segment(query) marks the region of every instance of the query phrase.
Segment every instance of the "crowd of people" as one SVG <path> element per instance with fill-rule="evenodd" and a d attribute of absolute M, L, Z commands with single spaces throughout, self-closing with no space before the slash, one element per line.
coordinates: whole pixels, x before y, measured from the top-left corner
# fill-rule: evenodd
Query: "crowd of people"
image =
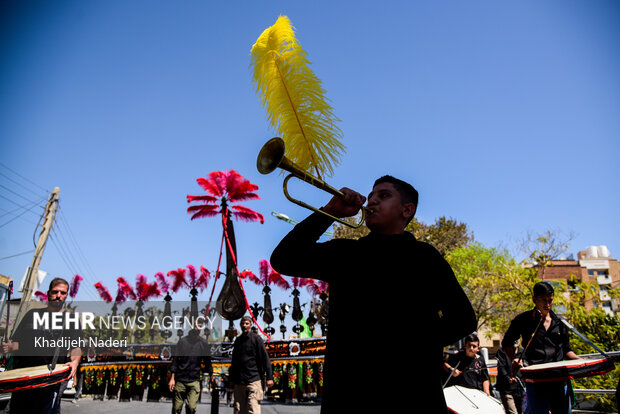
<path fill-rule="evenodd" d="M 419 194 L 412 185 L 390 176 L 384 176 L 376 181 L 368 197 L 346 188 L 342 189 L 343 197 L 334 197 L 321 209 L 333 217 L 349 217 L 358 213 L 367 200 L 365 222 L 371 233 L 359 239 L 335 239 L 319 243 L 319 238 L 333 223 L 333 218 L 315 212 L 292 229 L 273 251 L 271 263 L 275 270 L 288 275 L 318 278 L 330 282 L 329 331 L 325 364 L 322 413 L 336 412 L 344 407 L 351 412 L 400 411 L 423 401 L 437 412 L 448 412 L 443 388 L 455 385 L 477 389 L 490 396 L 493 392 L 486 361 L 481 355 L 474 310 L 449 265 L 437 250 L 403 230 L 416 214 Z M 555 414 L 572 412 L 570 381 L 523 383 L 519 370 L 524 366 L 579 358 L 570 348 L 567 328 L 552 310 L 554 291 L 550 283 L 540 282 L 533 287 L 533 309 L 515 316 L 505 334 L 497 354 L 497 379 L 495 386 L 507 413 Z M 240 321 L 241 333 L 234 341 L 231 365 L 227 377 L 228 387 L 233 389 L 234 413 L 259 413 L 264 390 L 274 385 L 271 364 L 262 338 L 252 331 L 252 318 L 245 316 Z M 200 382 L 201 374 L 213 382 L 213 371 L 206 340 L 199 335 L 200 326 L 194 326 L 190 332 L 179 340 L 172 362 L 169 389 L 173 394 L 173 413 L 180 413 L 185 404 L 188 413 L 194 413 L 202 387 Z M 2 352 L 15 354 L 14 368 L 59 364 L 69 366 L 70 376 L 75 375 L 81 356 L 80 348 L 62 350 L 49 348 L 45 353 L 28 351 L 36 331 L 32 324 L 36 312 L 62 312 L 69 286 L 64 279 L 56 278 L 49 284 L 47 309 L 28 311 L 11 340 L 2 344 Z M 10 404 L 11 413 L 59 413 L 64 381 L 55 385 L 14 392 Z M 385 365 L 381 376 L 393 379 L 391 390 L 396 398 L 387 402 L 381 393 L 359 393 L 352 397 L 342 391 L 361 386 L 361 380 L 375 373 L 369 359 L 383 356 L 396 360 L 397 364 Z M 366 328 L 381 325 L 393 336 L 395 344 L 385 355 L 377 355 L 378 350 L 369 348 L 364 337 L 351 337 L 351 330 L 361 324 Z M 376 306 L 358 318 L 352 318 L 352 311 L 366 295 Z M 444 348 L 458 341 L 462 343 L 461 349 L 444 359 Z M 77 339 L 82 332 L 70 329 L 53 335 L 62 335 Z M 404 324 L 409 335 L 398 335 Z M 415 301 L 411 299 L 412 292 L 417 292 Z"/>
<path fill-rule="evenodd" d="M 533 365 L 579 358 L 570 348 L 568 329 L 552 310 L 554 291 L 552 285 L 546 282 L 539 282 L 534 286 L 532 299 L 534 308 L 518 315 L 513 319 L 502 340 L 501 347 L 496 353 L 497 367 L 497 376 L 495 387 L 507 414 L 570 413 L 572 408 L 571 384 L 569 380 L 558 380 L 532 383 L 523 381 L 520 371 L 521 367 Z M 474 333 L 464 338 L 464 346 L 458 353 L 449 357 L 444 364 L 444 369 L 449 375 L 447 385 L 458 385 L 469 388 L 478 389 L 491 396 L 491 383 L 486 363 L 479 353 L 479 339 Z"/>

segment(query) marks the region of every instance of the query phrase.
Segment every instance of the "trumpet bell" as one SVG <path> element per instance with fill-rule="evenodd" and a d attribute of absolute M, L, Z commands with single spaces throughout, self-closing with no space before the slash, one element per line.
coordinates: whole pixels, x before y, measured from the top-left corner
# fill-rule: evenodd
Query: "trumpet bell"
<path fill-rule="evenodd" d="M 264 144 L 261 149 L 257 158 L 257 169 L 262 174 L 268 174 L 274 171 L 281 163 L 284 158 L 285 148 L 284 141 L 279 137 L 274 137 Z"/>
<path fill-rule="evenodd" d="M 359 222 L 354 225 L 314 207 L 304 202 L 291 197 L 288 191 L 288 182 L 291 178 L 295 177 L 335 196 L 343 198 L 344 194 L 340 191 L 332 187 L 322 180 L 306 172 L 285 156 L 285 145 L 283 140 L 279 137 L 274 137 L 265 143 L 258 154 L 257 161 L 257 170 L 262 174 L 268 174 L 279 168 L 291 173 L 284 178 L 283 187 L 283 191 L 286 198 L 290 201 L 300 206 L 325 215 L 340 223 L 353 228 L 357 228 L 361 226 L 365 219 L 365 209 L 361 208 L 361 218 Z"/>

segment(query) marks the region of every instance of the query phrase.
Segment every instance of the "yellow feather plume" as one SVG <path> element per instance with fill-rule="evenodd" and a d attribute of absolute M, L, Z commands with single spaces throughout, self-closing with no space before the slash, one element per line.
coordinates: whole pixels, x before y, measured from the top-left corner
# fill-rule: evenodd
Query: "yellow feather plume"
<path fill-rule="evenodd" d="M 345 147 L 339 140 L 342 136 L 342 132 L 335 123 L 341 121 L 332 113 L 332 108 L 328 103 L 320 81 L 309 67 L 310 63 L 305 52 L 296 39 L 294 30 L 288 17 L 280 16 L 274 25 L 265 30 L 256 41 L 251 50 L 251 65 L 253 69 L 253 81 L 267 115 L 268 122 L 274 127 L 285 142 L 288 158 L 306 171 L 316 173 L 320 178 L 322 174 L 333 175 L 333 166 L 338 164 Z"/>

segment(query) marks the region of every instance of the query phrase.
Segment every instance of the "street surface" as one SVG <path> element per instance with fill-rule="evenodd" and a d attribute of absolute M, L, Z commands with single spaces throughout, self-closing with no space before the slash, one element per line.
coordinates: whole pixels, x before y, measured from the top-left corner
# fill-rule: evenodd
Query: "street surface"
<path fill-rule="evenodd" d="M 171 413 L 172 401 L 162 401 L 157 403 L 151 402 L 139 402 L 135 401 L 127 402 L 120 402 L 117 400 L 94 400 L 88 396 L 78 401 L 77 404 L 73 404 L 71 398 L 63 398 L 61 408 L 62 414 L 75 414 L 79 413 L 98 414 L 167 414 Z M 263 401 L 261 409 L 262 414 L 318 414 L 320 411 L 320 404 L 293 404 L 275 403 L 268 401 Z M 203 392 L 202 401 L 197 408 L 197 414 L 209 414 L 211 411 L 211 405 L 209 395 Z M 233 409 L 221 401 L 219 407 L 219 414 L 233 414 Z M 182 414 L 186 411 L 183 409 Z"/>

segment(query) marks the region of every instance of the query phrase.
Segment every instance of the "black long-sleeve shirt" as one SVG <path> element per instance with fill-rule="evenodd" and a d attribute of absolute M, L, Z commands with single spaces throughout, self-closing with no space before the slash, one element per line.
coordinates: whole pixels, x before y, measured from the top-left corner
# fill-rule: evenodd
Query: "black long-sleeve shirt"
<path fill-rule="evenodd" d="M 535 309 L 521 313 L 516 316 L 512 321 L 502 341 L 502 346 L 504 349 L 511 348 L 520 337 L 522 346 L 527 349 L 524 355 L 524 359 L 528 365 L 560 361 L 564 360 L 567 353 L 571 351 L 569 340 L 568 328 L 564 325 L 556 314 L 552 311 L 550 312 L 551 318 L 551 322 L 549 328 L 545 330 L 543 323 L 539 323 L 541 316 Z M 528 341 L 532 338 L 530 345 L 527 347 Z M 535 330 L 538 325 L 538 330 Z"/>
<path fill-rule="evenodd" d="M 515 377 L 521 378 L 521 371 L 513 372 L 512 361 L 501 347 L 496 354 L 498 372 L 495 387 L 500 393 L 522 396 L 523 392 L 523 388 L 517 381 L 510 383 L 510 378 Z M 521 349 L 515 352 L 514 358 L 519 358 L 522 351 Z"/>
<path fill-rule="evenodd" d="M 300 223 L 281 241 L 272 254 L 271 263 L 275 270 L 287 275 L 317 278 L 329 282 L 330 305 L 323 412 L 344 401 L 351 412 L 368 412 L 373 403 L 384 402 L 381 394 L 370 393 L 354 396 L 345 391 L 351 384 L 382 387 L 392 395 L 407 395 L 430 406 L 438 413 L 447 411 L 441 386 L 443 346 L 453 343 L 476 329 L 476 317 L 469 300 L 458 283 L 451 268 L 438 251 L 428 244 L 417 241 L 411 233 L 395 235 L 381 235 L 373 233 L 357 240 L 339 239 L 318 243 L 318 239 L 334 221 L 315 212 Z M 413 411 L 401 406 L 403 400 L 393 401 L 396 412 Z"/>
<path fill-rule="evenodd" d="M 210 376 L 213 373 L 211 361 L 209 354 L 208 344 L 206 340 L 198 335 L 190 332 L 190 334 L 181 338 L 177 344 L 171 366 L 170 371 L 175 374 L 175 381 L 185 383 L 199 381 L 203 363 L 204 367 L 203 372 L 207 372 Z"/>
<path fill-rule="evenodd" d="M 255 381 L 261 380 L 266 377 L 267 380 L 273 380 L 272 370 L 269 357 L 262 339 L 256 334 L 250 332 L 246 334 L 242 334 L 236 338 L 233 347 L 232 360 L 229 372 L 230 380 L 235 383 L 240 384 L 248 384 Z"/>

